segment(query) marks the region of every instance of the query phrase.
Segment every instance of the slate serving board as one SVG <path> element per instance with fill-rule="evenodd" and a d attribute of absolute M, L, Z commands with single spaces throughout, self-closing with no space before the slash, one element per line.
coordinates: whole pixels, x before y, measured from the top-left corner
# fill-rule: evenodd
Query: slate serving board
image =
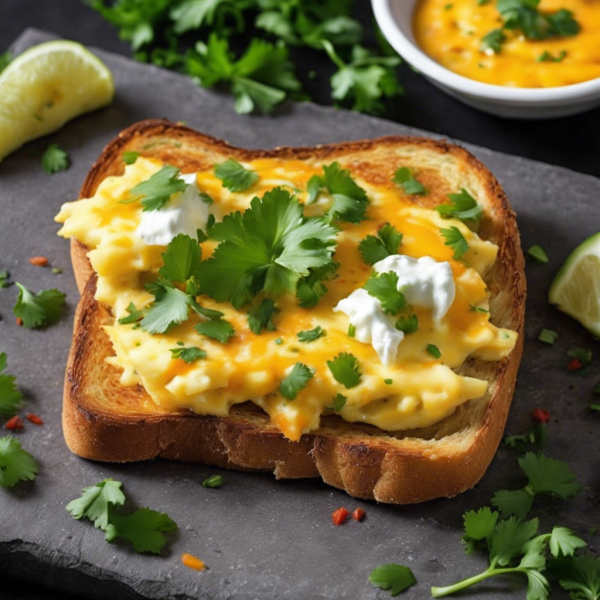
<path fill-rule="evenodd" d="M 106 143 L 123 128 L 142 118 L 169 117 L 240 146 L 266 148 L 282 145 L 307 145 L 396 134 L 425 133 L 379 119 L 305 103 L 284 105 L 274 117 L 236 116 L 229 97 L 199 89 L 188 78 L 97 50 L 114 74 L 118 96 L 110 107 L 74 120 L 55 135 L 31 143 L 0 163 L 0 268 L 10 270 L 14 279 L 35 290 L 56 286 L 67 293 L 68 309 L 59 323 L 41 332 L 16 327 L 11 310 L 18 290 L 13 287 L 0 291 L 0 351 L 8 352 L 8 371 L 18 376 L 18 383 L 45 424 L 39 428 L 29 423 L 18 438 L 40 461 L 38 480 L 0 491 L 0 575 L 4 573 L 91 598 L 203 599 L 201 600 L 381 599 L 390 595 L 369 585 L 368 574 L 377 565 L 393 562 L 410 565 L 419 583 L 403 595 L 407 599 L 428 598 L 430 584 L 445 585 L 484 568 L 484 558 L 464 557 L 460 541 L 463 511 L 487 504 L 495 490 L 523 486 L 514 451 L 502 447 L 480 485 L 456 498 L 403 507 L 359 501 L 314 480 L 276 481 L 271 475 L 228 472 L 213 468 L 162 461 L 125 465 L 95 464 L 72 455 L 63 442 L 60 423 L 62 384 L 77 294 L 70 265 L 68 243 L 55 235 L 58 227 L 52 220 L 63 202 L 75 199 L 85 174 Z M 558 523 L 584 534 L 600 522 L 600 421 L 587 407 L 593 400 L 594 376 L 578 378 L 566 373 L 566 350 L 577 345 L 599 350 L 598 344 L 578 324 L 548 306 L 545 296 L 551 279 L 570 249 L 600 227 L 600 180 L 563 169 L 464 144 L 497 175 L 517 212 L 524 248 L 539 242 L 549 251 L 550 265 L 527 265 L 529 287 L 525 351 L 507 431 L 520 434 L 531 427 L 531 410 L 538 405 L 552 411 L 546 454 L 569 462 L 585 488 L 572 502 L 536 502 L 532 515 L 539 516 L 544 531 Z M 121 480 L 132 506 L 147 506 L 167 512 L 180 525 L 162 556 L 137 555 L 124 545 L 108 545 L 90 523 L 73 521 L 64 508 L 83 488 L 107 477 Z M 525 596 L 523 580 L 507 578 L 482 583 L 472 594 L 491 600 Z M 39 166 L 40 153 L 53 141 L 69 152 L 73 162 L 70 170 L 48 177 Z M 340 506 L 366 508 L 366 520 L 334 528 L 329 515 Z M 179 560 L 184 551 L 200 556 L 210 568 L 201 574 L 184 567 Z M 16 53 L 51 36 L 29 29 L 14 44 Z M 535 340 L 542 326 L 559 331 L 559 341 L 551 347 Z M 28 256 L 46 255 L 62 275 L 28 264 Z M 201 488 L 201 480 L 220 472 L 227 482 L 219 491 Z M 597 533 L 588 539 L 592 549 L 600 540 Z"/>

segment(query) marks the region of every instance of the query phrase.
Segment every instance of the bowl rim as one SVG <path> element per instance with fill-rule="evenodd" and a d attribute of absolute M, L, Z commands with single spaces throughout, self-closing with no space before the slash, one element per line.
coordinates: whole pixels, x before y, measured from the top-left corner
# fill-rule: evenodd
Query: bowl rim
<path fill-rule="evenodd" d="M 392 3 L 399 0 L 371 0 L 373 11 L 378 25 L 386 38 L 402 58 L 419 70 L 422 74 L 433 79 L 462 95 L 474 96 L 484 99 L 526 103 L 533 102 L 537 103 L 544 102 L 554 103 L 563 100 L 583 100 L 600 95 L 600 77 L 587 81 L 563 86 L 544 88 L 522 88 L 510 87 L 480 82 L 458 74 L 451 71 L 429 57 L 414 43 L 408 39 L 397 24 L 391 8 Z"/>

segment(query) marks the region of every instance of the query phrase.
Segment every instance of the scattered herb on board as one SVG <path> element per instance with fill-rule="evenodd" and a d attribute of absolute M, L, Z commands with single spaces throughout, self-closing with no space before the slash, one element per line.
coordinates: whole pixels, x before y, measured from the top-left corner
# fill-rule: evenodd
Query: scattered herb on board
<path fill-rule="evenodd" d="M 300 342 L 309 343 L 318 339 L 326 335 L 326 331 L 322 329 L 321 325 L 314 328 L 315 329 L 309 330 L 301 331 L 297 333 L 297 337 Z"/>
<path fill-rule="evenodd" d="M 391 596 L 396 596 L 410 587 L 416 584 L 416 579 L 410 568 L 403 565 L 393 563 L 376 567 L 369 575 L 369 582 L 374 586 L 389 592 Z"/>
<path fill-rule="evenodd" d="M 21 393 L 16 386 L 16 377 L 3 372 L 7 364 L 7 358 L 6 353 L 0 353 L 0 416 L 8 417 L 14 415 L 20 407 L 23 397 Z"/>
<path fill-rule="evenodd" d="M 15 284 L 19 289 L 19 293 L 13 311 L 14 314 L 17 318 L 22 320 L 22 325 L 27 328 L 34 328 L 51 324 L 59 320 L 65 303 L 66 294 L 56 289 L 43 290 L 36 294 L 30 291 L 20 283 L 16 282 Z"/>
<path fill-rule="evenodd" d="M 309 381 L 314 375 L 314 371 L 302 363 L 297 362 L 289 373 L 281 383 L 280 388 L 280 392 L 283 397 L 289 400 L 295 400 L 299 392 L 307 385 Z"/>
<path fill-rule="evenodd" d="M 359 243 L 359 250 L 363 261 L 367 264 L 372 265 L 382 260 L 391 255 L 398 254 L 403 236 L 396 228 L 388 223 L 378 229 L 377 236 L 369 235 Z"/>
<path fill-rule="evenodd" d="M 527 251 L 525 255 L 535 262 L 545 264 L 549 262 L 549 258 L 545 250 L 538 244 L 533 244 Z"/>
<path fill-rule="evenodd" d="M 360 383 L 361 376 L 358 359 L 350 353 L 340 353 L 332 360 L 328 360 L 327 363 L 328 367 L 334 378 L 348 389 L 355 387 Z"/>
<path fill-rule="evenodd" d="M 399 277 L 394 271 L 378 274 L 373 274 L 367 281 L 364 286 L 369 295 L 379 300 L 382 310 L 387 314 L 394 315 L 407 306 L 407 302 L 402 292 L 398 290 Z"/>
<path fill-rule="evenodd" d="M 547 329 L 543 328 L 538 336 L 538 340 L 547 344 L 552 345 L 555 343 L 558 338 L 558 333 L 552 330 Z"/>
<path fill-rule="evenodd" d="M 41 162 L 42 169 L 48 174 L 53 174 L 68 169 L 70 162 L 68 154 L 60 148 L 58 144 L 54 143 L 47 148 L 42 155 Z"/>
<path fill-rule="evenodd" d="M 7 488 L 14 487 L 19 481 L 34 480 L 38 471 L 38 467 L 36 462 L 32 455 L 21 447 L 21 442 L 10 434 L 0 438 L 0 486 Z"/>

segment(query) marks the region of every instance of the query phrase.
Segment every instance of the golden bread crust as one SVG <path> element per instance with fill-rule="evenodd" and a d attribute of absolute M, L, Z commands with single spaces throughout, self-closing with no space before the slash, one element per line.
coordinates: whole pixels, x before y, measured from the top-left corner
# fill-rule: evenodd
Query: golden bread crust
<path fill-rule="evenodd" d="M 120 370 L 103 360 L 114 352 L 102 326 L 112 320 L 108 310 L 94 299 L 95 276 L 86 255 L 87 248 L 75 239 L 71 243 L 72 261 L 81 298 L 75 319 L 73 340 L 66 373 L 63 409 L 63 426 L 66 443 L 75 454 L 94 460 L 124 462 L 158 457 L 246 470 L 269 470 L 278 478 L 321 477 L 327 483 L 347 491 L 352 496 L 399 504 L 413 503 L 444 496 L 451 497 L 473 486 L 482 477 L 500 442 L 510 405 L 522 351 L 525 296 L 524 264 L 515 218 L 502 188 L 486 167 L 465 150 L 442 141 L 410 137 L 390 137 L 309 148 L 280 148 L 268 151 L 239 149 L 180 125 L 163 120 L 148 120 L 133 125 L 108 144 L 84 181 L 79 198 L 91 197 L 104 177 L 123 173 L 122 151 L 137 151 L 147 157 L 154 157 L 189 172 L 207 169 L 229 157 L 243 161 L 264 157 L 307 160 L 321 164 L 336 160 L 372 184 L 389 181 L 397 164 L 416 166 L 425 185 L 435 181 L 441 193 L 418 200 L 429 207 L 444 202 L 445 194 L 466 186 L 473 190 L 485 211 L 479 235 L 499 245 L 498 259 L 485 279 L 491 292 L 490 305 L 493 323 L 519 332 L 518 343 L 508 357 L 495 363 L 468 359 L 459 372 L 490 381 L 485 397 L 468 402 L 439 424 L 420 430 L 386 432 L 369 425 L 344 422 L 339 416 L 323 416 L 320 428 L 295 442 L 287 440 L 260 409 L 250 402 L 233 407 L 228 418 L 195 415 L 188 411 L 168 412 L 158 407 L 141 387 L 125 388 L 119 384 Z"/>

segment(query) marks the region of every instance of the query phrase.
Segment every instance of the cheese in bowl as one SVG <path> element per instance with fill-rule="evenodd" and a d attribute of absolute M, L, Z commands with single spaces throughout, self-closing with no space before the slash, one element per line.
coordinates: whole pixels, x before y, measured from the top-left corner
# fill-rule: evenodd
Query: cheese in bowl
<path fill-rule="evenodd" d="M 522 88 L 549 88 L 569 85 L 600 78 L 600 2 L 596 0 L 511 0 L 418 0 L 415 7 L 413 27 L 416 41 L 426 54 L 451 71 L 474 80 L 490 84 Z"/>
<path fill-rule="evenodd" d="M 394 178 L 373 183 L 332 163 L 262 158 L 241 164 L 229 159 L 212 169 L 186 174 L 157 160 L 139 157 L 119 176 L 108 177 L 99 185 L 93 197 L 64 205 L 58 217 L 63 237 L 75 237 L 89 248 L 88 257 L 98 276 L 96 299 L 110 307 L 115 321 L 105 328 L 116 354 L 107 360 L 122 370 L 121 385 L 142 385 L 156 404 L 170 410 L 189 409 L 199 414 L 226 416 L 233 405 L 253 400 L 291 441 L 319 427 L 320 415 L 336 413 L 348 422 L 368 423 L 388 432 L 425 427 L 444 419 L 461 405 L 486 393 L 488 381 L 460 375 L 461 366 L 469 360 L 499 361 L 514 348 L 518 334 L 490 323 L 489 296 L 484 277 L 495 261 L 498 248 L 475 233 L 482 211 L 469 189 L 444 190 L 448 201 L 434 209 L 427 206 L 427 181 L 406 165 L 396 165 Z"/>

